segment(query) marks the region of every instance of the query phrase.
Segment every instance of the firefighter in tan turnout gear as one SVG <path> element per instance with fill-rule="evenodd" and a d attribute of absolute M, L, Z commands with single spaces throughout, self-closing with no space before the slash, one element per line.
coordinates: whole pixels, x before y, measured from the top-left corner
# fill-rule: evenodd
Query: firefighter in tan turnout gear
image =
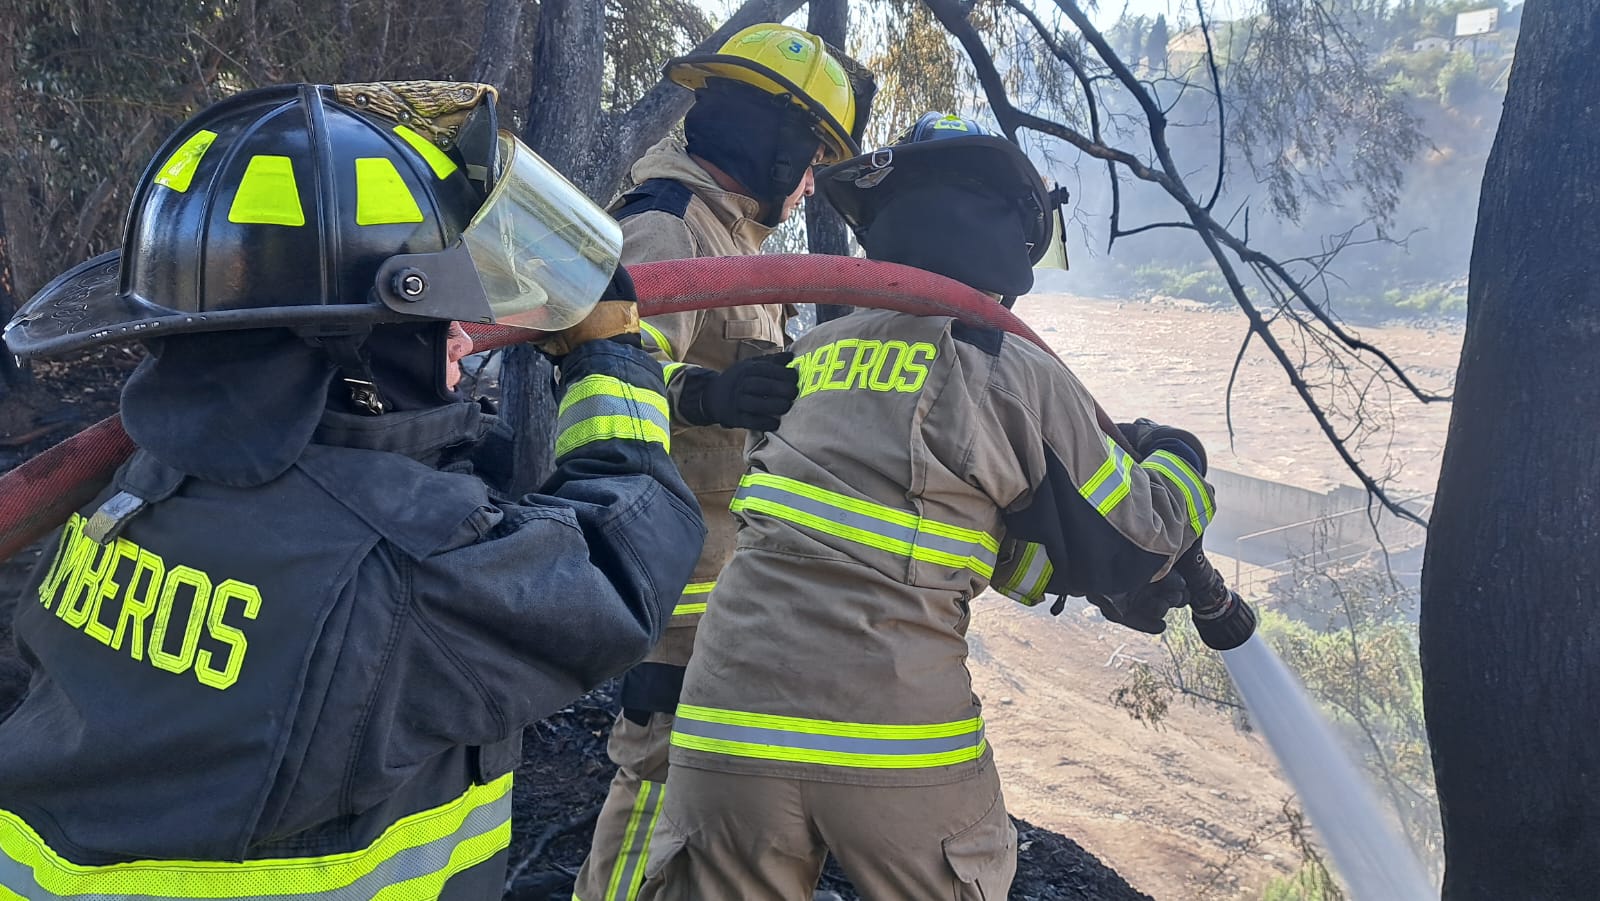
<path fill-rule="evenodd" d="M 738 547 L 712 593 L 675 719 L 662 831 L 648 863 L 645 897 L 718 901 L 810 898 L 828 850 L 867 899 L 1004 899 L 1016 868 L 1016 844 L 965 662 L 972 599 L 989 585 L 1028 605 L 1051 594 L 1096 596 L 1110 619 L 1157 632 L 1174 593 L 1155 583 L 1202 531 L 1213 511 L 1202 450 L 1187 432 L 1152 425 L 1139 429 L 1136 455 L 1127 454 L 1098 427 L 1093 397 L 1065 366 L 1025 339 L 940 318 L 864 309 L 811 330 L 793 346 L 801 393 L 779 428 L 755 437 L 732 508 L 739 520 Z M 894 145 L 822 170 L 818 187 L 852 225 L 869 257 L 942 273 L 1008 302 L 1031 287 L 1032 267 L 1050 240 L 1050 201 L 1035 170 L 1018 148 L 959 117 L 928 114 Z"/>
<path fill-rule="evenodd" d="M 668 138 L 651 149 L 630 171 L 635 186 L 612 203 L 611 212 L 623 224 L 623 263 L 759 253 L 766 238 L 813 192 L 812 164 L 838 161 L 858 153 L 873 88 L 869 74 L 811 34 L 776 24 L 760 24 L 735 34 L 715 53 L 693 54 L 667 63 L 666 76 L 696 93 L 684 123 L 685 142 Z M 781 305 L 738 307 L 652 317 L 643 323 L 644 334 L 666 366 L 673 421 L 672 456 L 703 507 L 708 529 L 705 550 L 673 613 L 665 639 L 643 663 L 623 677 L 620 712 L 613 726 L 607 751 L 618 766 L 573 894 L 582 901 L 620 901 L 637 897 L 662 800 L 673 713 L 699 621 L 721 568 L 733 552 L 735 523 L 728 508 L 743 470 L 747 429 L 772 429 L 797 395 L 796 377 L 784 353 L 786 312 Z"/>

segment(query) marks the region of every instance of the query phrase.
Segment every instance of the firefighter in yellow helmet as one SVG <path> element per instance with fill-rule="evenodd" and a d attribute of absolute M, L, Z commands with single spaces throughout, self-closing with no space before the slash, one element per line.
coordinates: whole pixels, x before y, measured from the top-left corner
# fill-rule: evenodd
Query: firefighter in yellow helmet
<path fill-rule="evenodd" d="M 623 228 L 623 263 L 759 253 L 766 238 L 812 191 L 812 164 L 834 162 L 857 155 L 874 87 L 869 73 L 814 35 L 770 22 L 743 29 L 714 53 L 698 53 L 672 60 L 666 65 L 666 77 L 696 93 L 684 123 L 685 140 L 667 139 L 654 146 L 630 171 L 634 185 L 610 206 Z M 747 430 L 773 429 L 798 393 L 795 376 L 784 353 L 786 310 L 770 304 L 651 317 L 642 324 L 646 342 L 666 365 L 673 420 L 673 458 L 702 505 L 708 528 L 707 546 L 676 607 L 665 638 L 646 661 L 623 677 L 620 713 L 612 729 L 608 750 L 618 769 L 596 827 L 589 856 L 577 877 L 574 896 L 584 901 L 632 898 L 640 885 L 667 773 L 667 750 L 679 688 L 701 614 L 717 577 L 733 550 L 735 525 L 728 508 L 742 471 Z"/>

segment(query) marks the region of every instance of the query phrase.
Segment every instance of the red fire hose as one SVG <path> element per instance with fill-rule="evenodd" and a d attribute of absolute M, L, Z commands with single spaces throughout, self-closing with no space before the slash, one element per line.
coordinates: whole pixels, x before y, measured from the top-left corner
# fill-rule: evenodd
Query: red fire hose
<path fill-rule="evenodd" d="M 1003 329 L 1026 339 L 1049 352 L 1050 348 L 1022 321 L 985 294 L 950 279 L 911 267 L 845 257 L 818 255 L 767 255 L 724 258 L 700 258 L 641 264 L 628 267 L 638 292 L 640 313 L 647 316 L 733 306 L 768 304 L 839 304 L 931 316 L 950 316 L 972 324 Z M 0 477 L 0 560 L 6 559 L 61 524 L 102 490 L 135 447 L 122 428 L 119 415 L 112 415 Z M 527 340 L 532 332 L 503 326 L 468 324 L 477 350 L 488 350 Z M 1096 407 L 1103 431 L 1122 440 L 1112 420 Z"/>

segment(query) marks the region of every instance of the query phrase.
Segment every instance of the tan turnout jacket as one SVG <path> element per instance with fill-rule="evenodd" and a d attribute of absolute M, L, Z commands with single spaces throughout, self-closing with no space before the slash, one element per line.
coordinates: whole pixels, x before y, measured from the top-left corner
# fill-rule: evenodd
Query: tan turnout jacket
<path fill-rule="evenodd" d="M 759 206 L 754 199 L 724 190 L 687 155 L 681 142 L 669 138 L 654 146 L 630 169 L 635 185 L 667 178 L 688 189 L 687 204 L 681 216 L 670 210 L 651 210 L 623 218 L 623 264 L 696 257 L 757 254 L 772 229 L 756 221 Z M 702 556 L 672 618 L 666 637 L 646 661 L 683 667 L 694 644 L 694 631 L 718 574 L 733 552 L 735 524 L 728 508 L 742 471 L 746 432 L 713 426 L 691 427 L 675 416 L 670 454 L 704 510 L 708 533 Z M 704 367 L 720 371 L 743 359 L 783 349 L 784 341 L 784 307 L 766 304 L 650 317 L 643 322 L 645 343 L 668 367 L 669 404 L 676 410 L 684 367 Z M 612 204 L 613 211 L 621 208 L 630 195 L 625 194 Z"/>
<path fill-rule="evenodd" d="M 741 523 L 736 554 L 722 572 L 687 672 L 672 739 L 672 766 L 860 784 L 927 785 L 956 781 L 978 772 L 988 755 L 980 712 L 965 665 L 970 602 L 988 584 L 1029 605 L 1046 594 L 1122 593 L 1163 574 L 1203 528 L 1213 511 L 1210 490 L 1184 460 L 1163 451 L 1138 464 L 1098 429 L 1091 395 L 1066 367 L 1024 339 L 936 318 L 865 310 L 810 330 L 794 347 L 802 394 L 777 431 L 757 436 L 733 507 Z"/>

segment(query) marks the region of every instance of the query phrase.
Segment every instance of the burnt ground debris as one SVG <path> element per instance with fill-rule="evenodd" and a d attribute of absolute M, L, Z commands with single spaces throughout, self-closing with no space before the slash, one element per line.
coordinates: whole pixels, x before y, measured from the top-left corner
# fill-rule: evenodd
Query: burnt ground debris
<path fill-rule="evenodd" d="M 607 684 L 524 731 L 524 757 L 516 776 L 511 854 L 505 901 L 569 901 L 574 876 L 587 851 L 592 827 L 614 768 L 605 754 L 605 737 L 616 708 L 613 684 Z M 0 470 L 8 470 L 116 410 L 121 383 L 138 361 L 139 353 L 112 348 L 66 362 L 35 363 L 28 379 L 0 396 Z M 1149 901 L 1149 897 L 1131 887 L 1116 873 L 1070 839 L 1016 819 L 1019 838 L 1019 865 L 1010 897 L 1016 901 Z M 19 658 L 11 633 L 12 613 L 34 565 L 51 546 L 54 535 L 0 563 L 0 719 L 18 702 L 28 683 L 28 666 Z M 859 898 L 831 859 L 819 886 L 848 901 Z"/>
<path fill-rule="evenodd" d="M 517 773 L 511 863 L 506 901 L 569 901 L 574 878 L 587 850 L 594 819 L 614 768 L 604 753 L 605 735 L 616 710 L 612 686 L 606 685 L 524 732 L 524 760 Z M 1116 873 L 1070 839 L 1014 818 L 1018 831 L 1020 853 L 1017 873 L 1010 896 L 1013 901 L 1150 901 L 1149 896 L 1131 887 Z M 859 897 L 831 859 L 819 887 L 835 892 L 843 901 L 854 901 Z"/>

